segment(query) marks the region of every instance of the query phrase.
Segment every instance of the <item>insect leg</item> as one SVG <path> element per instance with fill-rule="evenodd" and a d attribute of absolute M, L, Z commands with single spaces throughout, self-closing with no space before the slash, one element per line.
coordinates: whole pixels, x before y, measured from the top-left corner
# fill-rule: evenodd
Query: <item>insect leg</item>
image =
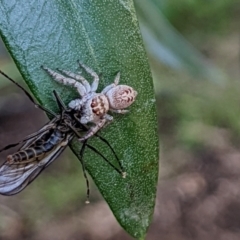
<path fill-rule="evenodd" d="M 98 87 L 99 81 L 99 77 L 96 72 L 95 72 L 90 68 L 85 65 L 78 60 L 78 62 L 80 66 L 81 67 L 94 78 L 91 86 L 91 90 L 92 92 L 96 92 L 96 91 Z"/>
<path fill-rule="evenodd" d="M 82 147 L 80 151 L 79 158 L 79 159 L 81 163 L 83 172 L 87 187 L 87 201 L 86 199 L 85 203 L 88 204 L 91 202 L 89 201 L 90 195 L 90 189 L 89 182 L 86 172 L 85 164 L 83 158 L 84 152 L 86 145 L 87 141 L 88 140 L 84 141 Z"/>
<path fill-rule="evenodd" d="M 56 114 L 50 110 L 36 103 L 32 96 L 19 84 L 11 78 L 5 74 L 5 73 L 0 70 L 0 74 L 2 74 L 2 75 L 13 83 L 21 89 L 27 96 L 30 100 L 35 106 L 35 107 L 40 109 L 49 114 L 55 117 L 56 117 Z"/>
<path fill-rule="evenodd" d="M 98 137 L 100 140 L 106 144 L 107 144 L 107 145 L 110 149 L 115 157 L 119 165 L 121 170 L 121 174 L 123 177 L 124 178 L 126 177 L 126 173 L 116 153 L 113 148 L 107 140 L 99 135 L 100 134 L 96 133 L 95 134 L 94 136 Z M 83 129 L 86 131 L 89 129 L 84 125 L 82 125 Z M 80 138 L 79 134 L 78 133 L 78 132 L 73 130 L 78 138 Z M 75 119 L 78 120 L 76 116 L 74 114 Z"/>
<path fill-rule="evenodd" d="M 95 148 L 92 146 L 88 144 L 87 145 L 87 140 L 83 141 L 80 142 L 82 142 L 89 148 L 99 155 L 100 156 L 115 170 L 120 174 L 121 174 L 124 179 L 126 176 L 126 172 L 124 172 L 122 166 L 121 169 L 122 170 L 117 169 L 108 159 Z M 99 138 L 109 146 L 113 153 L 115 157 L 116 157 L 119 164 L 121 166 L 121 164 L 116 154 L 113 149 L 107 141 L 108 140 L 106 140 L 98 135 Z M 72 126 L 68 124 L 67 124 L 76 135 L 79 138 L 80 137 L 79 134 L 76 129 Z"/>
<path fill-rule="evenodd" d="M 87 141 L 88 140 L 84 141 L 82 147 L 80 151 L 79 158 L 79 159 L 81 163 L 83 172 L 85 180 L 86 180 L 87 190 L 87 200 L 85 202 L 86 204 L 90 203 L 89 199 L 90 195 L 90 189 L 89 182 L 86 172 L 85 164 L 83 158 L 84 151 L 86 146 Z M 79 135 L 77 131 L 76 131 L 74 127 L 69 124 L 66 123 L 77 136 L 79 137 Z"/>
<path fill-rule="evenodd" d="M 97 137 L 109 147 L 114 155 L 117 161 L 122 172 L 123 179 L 124 178 L 126 177 L 126 173 L 116 153 L 113 148 L 107 140 L 99 135 L 100 134 L 95 134 L 96 138 Z"/>
<path fill-rule="evenodd" d="M 89 148 L 104 159 L 112 168 L 120 174 L 121 174 L 124 179 L 126 177 L 126 173 L 121 171 L 112 164 L 109 160 L 94 147 L 86 143 L 86 146 Z"/>

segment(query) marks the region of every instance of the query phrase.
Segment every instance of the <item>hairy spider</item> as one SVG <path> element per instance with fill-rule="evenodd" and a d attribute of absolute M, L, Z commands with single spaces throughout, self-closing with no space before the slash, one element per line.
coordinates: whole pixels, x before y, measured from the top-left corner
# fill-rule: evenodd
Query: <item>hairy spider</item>
<path fill-rule="evenodd" d="M 65 85 L 69 85 L 75 87 L 81 97 L 71 101 L 68 105 L 71 109 L 80 111 L 81 115 L 80 122 L 83 124 L 92 123 L 94 124 L 89 130 L 84 137 L 81 138 L 80 141 L 84 141 L 93 135 L 104 126 L 109 123 L 113 120 L 112 116 L 108 114 L 108 111 L 124 114 L 129 111 L 125 109 L 128 107 L 136 100 L 137 92 L 132 87 L 125 85 L 118 85 L 120 78 L 120 72 L 118 72 L 115 78 L 113 83 L 105 87 L 100 93 L 96 93 L 98 87 L 99 81 L 99 75 L 90 68 L 83 64 L 84 63 L 79 62 L 80 67 L 81 67 L 89 74 L 93 77 L 93 81 L 91 85 L 89 83 L 85 78 L 78 74 L 72 73 L 73 72 L 57 69 L 62 75 L 46 67 L 42 67 L 54 80 Z"/>

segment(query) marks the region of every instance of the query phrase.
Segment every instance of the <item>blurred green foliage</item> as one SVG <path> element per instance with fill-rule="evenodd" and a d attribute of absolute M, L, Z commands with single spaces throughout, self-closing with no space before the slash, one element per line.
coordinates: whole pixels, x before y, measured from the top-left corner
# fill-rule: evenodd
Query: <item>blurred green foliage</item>
<path fill-rule="evenodd" d="M 214 32 L 215 33 L 221 31 L 225 32 L 229 30 L 229 24 L 231 23 L 233 16 L 237 17 L 238 14 L 236 10 L 238 8 L 239 10 L 239 0 L 180 0 L 182 1 L 174 0 L 163 0 L 159 1 L 157 0 L 153 0 L 156 5 L 160 7 L 163 13 L 166 17 L 174 26 L 178 30 L 183 33 L 189 33 L 201 35 Z"/>
<path fill-rule="evenodd" d="M 229 131 L 230 137 L 235 143 L 239 142 L 240 126 L 240 113 L 239 109 L 240 97 L 239 93 L 240 85 L 236 78 L 237 73 L 238 59 L 230 57 L 235 48 L 239 50 L 238 41 L 234 40 L 235 32 L 238 31 L 238 24 L 240 17 L 240 8 L 239 1 L 235 0 L 222 0 L 218 1 L 202 0 L 198 0 L 194 1 L 188 0 L 179 1 L 175 0 L 152 0 L 147 3 L 140 3 L 136 1 L 137 9 L 139 9 L 140 22 L 144 23 L 144 35 L 146 44 L 150 44 L 154 42 L 148 41 L 146 34 L 151 34 L 155 44 L 158 40 L 158 48 L 149 51 L 150 59 L 154 77 L 159 109 L 159 129 L 162 134 L 175 140 L 183 146 L 193 150 L 203 147 L 206 142 L 207 137 L 211 138 L 211 128 L 222 129 Z M 207 79 L 213 81 L 194 81 L 197 79 Z M 161 51 L 157 57 L 158 52 L 160 48 L 165 48 L 165 51 Z M 232 45 L 232 51 L 229 47 L 233 41 L 236 45 Z M 169 56 L 173 59 L 169 65 L 165 63 L 169 63 Z M 222 46 L 227 49 L 222 53 Z M 226 65 L 231 66 L 231 69 L 226 69 Z M 215 64 L 216 59 L 221 65 Z M 199 50 L 195 48 L 191 46 L 198 46 Z M 149 14 L 149 8 L 153 14 Z M 191 43 L 185 39 L 191 39 Z M 181 62 L 177 66 L 175 62 Z M 213 138 L 212 142 L 218 140 Z M 222 57 L 218 60 L 218 55 Z M 232 42 L 228 43 L 230 38 Z M 203 54 L 200 52 L 204 49 Z M 149 15 L 145 15 L 147 11 Z"/>
<path fill-rule="evenodd" d="M 223 71 L 212 63 L 208 61 L 206 57 L 181 35 L 168 20 L 162 13 L 161 7 L 152 0 L 148 2 L 144 1 L 135 1 L 138 14 L 140 20 L 140 24 L 145 44 L 149 54 L 159 63 L 163 64 L 172 68 L 178 71 L 185 71 L 194 76 L 194 80 L 208 79 L 206 80 L 217 82 L 215 83 L 221 84 L 226 81 L 226 77 Z M 153 67 L 154 70 L 154 64 Z"/>

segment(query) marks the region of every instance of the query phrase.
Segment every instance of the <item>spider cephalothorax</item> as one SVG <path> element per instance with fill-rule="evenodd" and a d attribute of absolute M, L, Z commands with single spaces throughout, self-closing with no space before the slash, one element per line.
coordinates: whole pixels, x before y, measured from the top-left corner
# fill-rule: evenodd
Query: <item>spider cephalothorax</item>
<path fill-rule="evenodd" d="M 129 111 L 125 109 L 130 106 L 135 100 L 137 93 L 132 87 L 125 85 L 118 85 L 120 78 L 120 73 L 118 72 L 115 78 L 113 83 L 107 86 L 103 89 L 101 93 L 95 93 L 98 87 L 99 81 L 99 76 L 91 69 L 85 65 L 81 63 L 79 63 L 82 68 L 94 78 L 91 86 L 88 81 L 80 75 L 67 71 L 57 69 L 63 74 L 60 74 L 48 68 L 44 67 L 43 69 L 47 71 L 54 80 L 63 84 L 72 86 L 76 88 L 81 98 L 73 100 L 69 103 L 69 107 L 75 110 L 80 111 L 81 115 L 80 122 L 83 124 L 92 123 L 96 124 L 91 127 L 89 131 L 81 140 L 84 140 L 92 136 L 108 122 L 113 120 L 112 116 L 108 114 L 108 111 L 125 114 Z"/>

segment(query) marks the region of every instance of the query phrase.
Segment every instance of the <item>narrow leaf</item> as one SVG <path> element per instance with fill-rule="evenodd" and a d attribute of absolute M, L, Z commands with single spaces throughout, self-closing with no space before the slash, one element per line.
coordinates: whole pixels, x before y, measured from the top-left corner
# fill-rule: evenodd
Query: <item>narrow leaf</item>
<path fill-rule="evenodd" d="M 39 102 L 48 108 L 57 111 L 57 107 L 52 94 L 55 88 L 66 104 L 71 100 L 78 96 L 74 89 L 56 83 L 47 76 L 39 66 L 44 65 L 52 69 L 59 68 L 79 72 L 77 62 L 78 58 L 101 75 L 99 91 L 105 86 L 112 83 L 116 72 L 121 71 L 121 84 L 128 84 L 138 91 L 137 101 L 130 107 L 130 113 L 120 117 L 114 114 L 115 121 L 110 125 L 101 131 L 101 135 L 110 142 L 119 156 L 127 172 L 127 176 L 125 180 L 97 155 L 88 149 L 85 158 L 87 169 L 121 225 L 128 233 L 137 238 L 143 238 L 149 225 L 153 211 L 156 193 L 156 188 L 158 172 L 158 141 L 156 125 L 155 100 L 151 75 L 145 53 L 132 0 L 116 0 L 112 1 L 94 0 L 48 1 L 44 0 L 31 1 L 2 0 L 0 7 L 0 27 L 1 35 L 7 47 L 27 84 Z M 110 150 L 97 139 L 93 138 L 90 143 L 103 152 L 109 160 L 114 161 Z M 78 155 L 81 144 L 75 140 L 72 146 L 73 151 Z M 89 76 L 83 75 L 90 81 Z"/>

